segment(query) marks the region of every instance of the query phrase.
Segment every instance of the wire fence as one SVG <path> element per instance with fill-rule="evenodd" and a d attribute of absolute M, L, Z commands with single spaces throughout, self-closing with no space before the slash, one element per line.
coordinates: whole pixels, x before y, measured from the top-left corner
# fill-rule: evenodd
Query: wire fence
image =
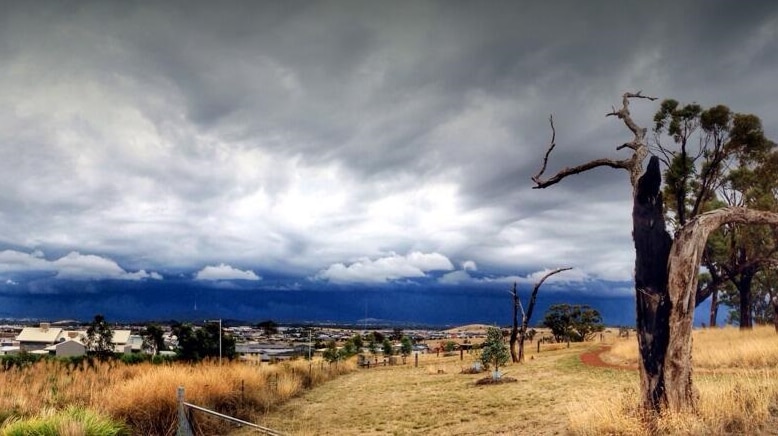
<path fill-rule="evenodd" d="M 178 415 L 178 428 L 175 436 L 196 436 L 191 424 L 190 416 L 193 411 L 198 411 L 228 422 L 244 427 L 251 428 L 259 433 L 271 436 L 284 436 L 284 434 L 269 428 L 216 412 L 203 407 L 192 404 L 185 401 L 185 392 L 184 387 L 180 386 L 177 391 Z"/>

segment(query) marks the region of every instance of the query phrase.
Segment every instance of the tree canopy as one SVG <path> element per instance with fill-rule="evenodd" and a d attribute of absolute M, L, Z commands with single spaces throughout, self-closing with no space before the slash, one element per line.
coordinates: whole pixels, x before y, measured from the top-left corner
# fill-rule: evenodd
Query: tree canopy
<path fill-rule="evenodd" d="M 544 318 L 543 325 L 551 330 L 554 337 L 557 342 L 562 342 L 566 341 L 575 342 L 579 342 L 590 340 L 596 332 L 604 330 L 601 315 L 597 310 L 586 305 L 555 304 L 550 307 L 546 313 Z"/>

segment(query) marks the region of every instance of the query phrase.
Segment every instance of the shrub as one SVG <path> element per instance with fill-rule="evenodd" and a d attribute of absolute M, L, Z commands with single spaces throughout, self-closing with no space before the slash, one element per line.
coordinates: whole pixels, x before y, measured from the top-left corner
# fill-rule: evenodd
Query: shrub
<path fill-rule="evenodd" d="M 10 418 L 2 426 L 2 434 L 6 436 L 25 436 L 29 435 L 44 436 L 55 436 L 73 434 L 80 434 L 94 436 L 108 436 L 129 435 L 130 433 L 124 425 L 84 408 L 71 406 L 64 410 L 55 412 L 50 409 L 43 411 L 40 415 L 28 419 Z"/>

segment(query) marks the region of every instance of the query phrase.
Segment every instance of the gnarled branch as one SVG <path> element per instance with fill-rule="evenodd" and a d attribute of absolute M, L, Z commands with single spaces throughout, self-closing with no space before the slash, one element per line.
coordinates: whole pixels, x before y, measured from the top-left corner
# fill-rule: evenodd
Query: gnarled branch
<path fill-rule="evenodd" d="M 595 160 L 573 167 L 566 167 L 550 178 L 544 179 L 543 174 L 546 169 L 549 156 L 556 145 L 555 140 L 555 132 L 552 116 L 550 120 L 552 133 L 552 139 L 544 156 L 542 166 L 538 172 L 531 178 L 535 185 L 532 189 L 541 189 L 555 184 L 569 176 L 587 171 L 602 166 L 625 169 L 630 172 L 630 180 L 634 190 L 642 170 L 642 162 L 648 155 L 648 148 L 645 142 L 646 129 L 638 126 L 632 119 L 629 110 L 629 99 L 634 98 L 647 99 L 653 101 L 657 98 L 642 95 L 642 90 L 635 93 L 623 93 L 622 106 L 619 110 L 614 109 L 605 116 L 616 116 L 624 121 L 625 125 L 634 133 L 634 140 L 617 147 L 617 151 L 628 148 L 634 151 L 632 158 L 619 160 L 604 158 Z"/>

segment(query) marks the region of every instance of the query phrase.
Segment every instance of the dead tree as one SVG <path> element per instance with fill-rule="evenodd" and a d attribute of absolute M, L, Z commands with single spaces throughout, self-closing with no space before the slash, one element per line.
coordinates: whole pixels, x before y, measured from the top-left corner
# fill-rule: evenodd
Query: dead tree
<path fill-rule="evenodd" d="M 634 136 L 633 140 L 617 147 L 617 150 L 630 149 L 633 155 L 623 160 L 598 159 L 573 167 L 564 168 L 551 178 L 543 178 L 550 154 L 555 146 L 555 129 L 551 118 L 552 137 L 539 171 L 532 179 L 536 188 L 547 188 L 570 176 L 603 166 L 622 169 L 628 171 L 633 192 L 633 238 L 636 254 L 635 272 L 636 324 L 640 354 L 641 406 L 651 416 L 665 409 L 676 411 L 695 410 L 697 397 L 692 384 L 691 347 L 691 334 L 701 258 L 709 233 L 726 223 L 761 224 L 778 224 L 778 214 L 737 207 L 728 207 L 698 215 L 678 230 L 674 238 L 666 231 L 661 190 L 661 176 L 658 157 L 652 156 L 643 175 L 643 163 L 649 152 L 645 139 L 646 129 L 638 126 L 631 118 L 629 104 L 631 99 L 656 99 L 637 93 L 624 93 L 621 108 L 606 114 L 621 119 Z"/>
<path fill-rule="evenodd" d="M 556 269 L 545 274 L 535 285 L 531 294 L 526 314 L 517 293 L 517 286 L 515 281 L 511 292 L 513 299 L 513 326 L 510 338 L 510 351 L 513 363 L 524 362 L 524 346 L 529 322 L 533 313 L 537 295 L 540 287 L 549 277 L 558 273 L 573 269 L 570 267 Z M 518 321 L 518 313 L 520 309 L 522 313 L 522 321 L 520 327 Z M 516 350 L 516 345 L 518 341 L 518 353 Z"/>

